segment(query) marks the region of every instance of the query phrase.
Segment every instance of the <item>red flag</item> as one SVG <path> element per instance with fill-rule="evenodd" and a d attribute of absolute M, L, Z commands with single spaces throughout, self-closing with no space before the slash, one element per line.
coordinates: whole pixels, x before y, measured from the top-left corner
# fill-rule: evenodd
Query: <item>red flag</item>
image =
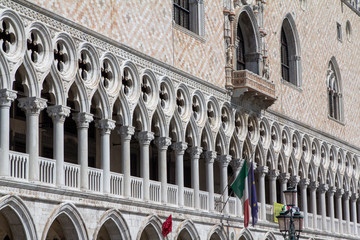
<path fill-rule="evenodd" d="M 247 228 L 249 223 L 249 199 L 247 198 L 244 203 L 244 227 Z"/>
<path fill-rule="evenodd" d="M 163 224 L 162 227 L 162 234 L 164 238 L 172 231 L 172 215 L 170 215 Z"/>

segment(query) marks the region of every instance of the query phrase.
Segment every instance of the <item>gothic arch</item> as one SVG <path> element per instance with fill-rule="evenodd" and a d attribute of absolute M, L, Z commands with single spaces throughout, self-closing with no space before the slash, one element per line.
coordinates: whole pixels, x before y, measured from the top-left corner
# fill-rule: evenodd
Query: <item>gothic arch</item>
<path fill-rule="evenodd" d="M 25 60 L 21 66 L 17 69 L 15 76 L 16 79 L 17 75 L 21 80 L 28 97 L 40 97 L 40 93 L 42 91 L 39 89 L 39 85 L 37 80 L 35 68 Z"/>
<path fill-rule="evenodd" d="M 161 108 L 158 107 L 156 111 L 154 112 L 151 123 L 151 128 L 153 132 L 157 135 L 161 137 L 167 137 L 168 135 L 168 127 L 166 127 L 166 119 L 164 114 L 161 109 Z"/>
<path fill-rule="evenodd" d="M 96 240 L 102 227 L 105 227 L 108 233 L 111 240 L 131 240 L 131 235 L 127 224 L 124 218 L 121 213 L 117 210 L 116 209 L 113 209 L 106 211 L 101 218 L 98 224 L 94 234 L 94 239 Z"/>
<path fill-rule="evenodd" d="M 142 240 L 141 238 L 144 231 L 146 233 L 149 238 L 146 240 L 159 240 L 163 239 L 162 234 L 162 223 L 160 219 L 157 215 L 153 215 L 148 217 L 142 222 L 144 223 L 140 226 L 138 234 L 136 240 Z M 168 238 L 169 237 L 165 238 L 168 239 Z"/>
<path fill-rule="evenodd" d="M 3 214 L 6 219 L 9 223 L 10 228 L 13 235 L 14 239 L 22 239 L 35 240 L 37 239 L 36 228 L 30 213 L 24 202 L 17 196 L 9 195 L 0 198 L 0 214 Z"/>
<path fill-rule="evenodd" d="M 214 141 L 211 129 L 208 122 L 207 122 L 204 127 L 202 131 L 201 141 L 201 145 L 202 145 L 202 141 L 206 140 L 207 142 L 207 146 L 206 150 L 209 151 L 214 151 Z"/>
<path fill-rule="evenodd" d="M 228 154 L 228 145 L 227 143 L 225 134 L 221 128 L 217 135 L 216 140 L 216 144 L 215 151 L 217 151 L 220 155 L 224 155 Z"/>
<path fill-rule="evenodd" d="M 145 105 L 142 101 L 139 101 L 139 104 L 135 107 L 132 120 L 133 120 L 132 126 L 134 126 L 137 130 L 142 131 L 148 131 L 148 130 L 150 126 L 149 116 Z"/>
<path fill-rule="evenodd" d="M 327 183 L 329 187 L 331 186 L 335 186 L 335 182 L 333 173 L 330 168 L 329 170 L 328 168 L 326 176 L 326 185 Z"/>
<path fill-rule="evenodd" d="M 254 240 L 254 239 L 249 229 L 248 228 L 244 228 L 240 233 L 240 235 L 239 240 Z"/>
<path fill-rule="evenodd" d="M 200 138 L 197 125 L 193 117 L 192 116 L 188 124 L 187 125 L 185 133 L 187 135 L 185 136 L 186 142 L 190 143 L 189 142 L 189 135 L 191 135 L 191 141 L 190 139 L 191 144 L 188 144 L 188 146 L 197 147 L 201 146 L 200 145 L 199 141 L 200 141 L 199 137 Z"/>
<path fill-rule="evenodd" d="M 207 238 L 209 240 L 227 240 L 227 236 L 223 228 L 219 225 L 215 225 L 210 231 Z"/>
<path fill-rule="evenodd" d="M 238 138 L 237 137 L 235 133 L 234 133 L 230 141 L 229 152 L 230 156 L 232 151 L 233 151 L 232 157 L 235 159 L 240 159 L 242 158 L 241 153 L 241 145 Z"/>
<path fill-rule="evenodd" d="M 58 221 L 62 229 L 68 230 L 64 234 L 67 238 L 77 236 L 77 239 L 84 240 L 88 239 L 88 235 L 85 223 L 82 218 L 75 205 L 71 203 L 63 203 L 58 206 L 53 212 L 49 218 L 45 226 L 43 233 L 42 239 L 46 239 L 47 236 L 54 222 Z"/>
<path fill-rule="evenodd" d="M 80 112 L 85 112 L 89 113 L 90 111 L 90 103 L 88 100 L 87 92 L 86 91 L 85 87 L 81 81 L 76 79 L 68 90 L 66 94 L 68 99 L 69 98 L 70 90 L 74 96 L 74 102 L 78 104 L 77 106 L 77 110 Z M 75 92 L 73 91 L 76 90 Z"/>
<path fill-rule="evenodd" d="M 169 136 L 173 138 L 176 142 L 185 142 L 185 132 L 180 118 L 177 112 L 175 112 L 170 122 L 169 129 Z"/>
<path fill-rule="evenodd" d="M 126 100 L 125 102 L 124 99 L 119 96 L 114 103 L 112 114 L 114 115 L 118 115 L 118 118 L 121 117 L 121 119 L 112 119 L 124 126 L 132 126 L 132 115 L 130 112 L 130 108 Z"/>
<path fill-rule="evenodd" d="M 178 238 L 182 232 L 182 231 L 186 231 L 188 235 L 191 239 L 192 240 L 200 240 L 200 237 L 196 228 L 194 224 L 191 220 L 184 220 L 179 226 L 176 231 L 176 235 L 174 239 L 178 239 Z"/>
<path fill-rule="evenodd" d="M 336 93 L 336 96 L 328 92 L 329 96 L 328 99 L 329 103 L 329 107 L 335 107 L 330 104 L 335 104 L 338 109 L 333 109 L 335 115 L 332 115 L 332 113 L 330 109 L 329 115 L 334 118 L 338 120 L 343 121 L 344 120 L 343 101 L 342 95 L 343 91 L 342 86 L 342 82 L 340 70 L 339 66 L 335 57 L 333 56 L 332 56 L 328 64 L 328 69 L 326 83 L 328 89 Z M 329 99 L 331 95 L 333 99 Z"/>
<path fill-rule="evenodd" d="M 283 32 L 286 38 L 287 43 L 288 47 L 289 69 L 289 82 L 297 86 L 301 86 L 302 84 L 301 73 L 301 58 L 300 60 L 301 52 L 300 41 L 298 33 L 295 22 L 293 16 L 289 13 L 287 13 L 284 18 L 281 28 L 281 32 Z"/>
<path fill-rule="evenodd" d="M 267 232 L 265 235 L 264 239 L 267 240 L 276 240 L 276 239 L 275 235 L 271 232 Z"/>
<path fill-rule="evenodd" d="M 12 89 L 12 81 L 10 72 L 8 67 L 9 65 L 7 60 L 3 54 L 4 53 L 0 52 L 0 69 L 1 69 L 0 73 L 0 77 L 2 81 L 0 81 L 0 88 L 3 89 Z"/>
<path fill-rule="evenodd" d="M 269 170 L 276 170 L 277 166 L 276 165 L 276 156 L 273 148 L 271 146 L 267 152 L 266 162 L 266 166 L 270 167 L 269 168 Z"/>

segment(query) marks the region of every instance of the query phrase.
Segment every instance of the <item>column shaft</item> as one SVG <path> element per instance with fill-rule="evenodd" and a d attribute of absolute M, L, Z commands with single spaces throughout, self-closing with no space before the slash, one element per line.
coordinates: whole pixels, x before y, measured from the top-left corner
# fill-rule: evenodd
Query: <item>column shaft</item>
<path fill-rule="evenodd" d="M 200 191 L 199 184 L 199 160 L 202 149 L 199 147 L 193 147 L 189 149 L 191 156 L 191 186 L 194 190 L 194 208 L 199 209 L 200 207 L 200 200 L 199 195 Z"/>
<path fill-rule="evenodd" d="M 259 182 L 259 194 L 261 206 L 260 219 L 264 221 L 266 220 L 266 197 L 265 192 L 266 194 L 265 183 L 265 177 L 268 171 L 268 167 L 264 166 L 260 166 L 255 170 L 258 172 Z"/>
<path fill-rule="evenodd" d="M 123 192 L 125 197 L 130 197 L 131 195 L 131 178 L 130 180 L 131 174 L 131 164 L 130 147 L 130 143 L 131 137 L 134 133 L 135 131 L 133 127 L 131 126 L 123 126 L 121 127 L 120 128 L 119 133 L 121 136 L 121 162 L 124 180 L 123 182 L 124 182 L 123 186 L 124 188 Z"/>
<path fill-rule="evenodd" d="M 351 199 L 351 205 L 352 217 L 351 221 L 352 221 L 354 226 L 353 233 L 355 235 L 357 235 L 357 207 L 356 209 L 357 197 L 358 197 L 357 194 L 354 194 Z"/>
<path fill-rule="evenodd" d="M 309 183 L 310 182 L 306 179 L 302 179 L 300 182 L 300 186 L 301 192 L 302 202 L 301 200 L 302 205 L 301 208 L 304 214 L 304 228 L 307 228 L 308 226 L 308 212 L 307 195 L 307 187 Z"/>
<path fill-rule="evenodd" d="M 155 142 L 158 148 L 158 171 L 161 184 L 161 202 L 163 203 L 167 203 L 167 149 L 168 147 L 171 143 L 171 139 L 166 137 L 160 137 L 155 140 Z"/>
<path fill-rule="evenodd" d="M 178 204 L 180 207 L 184 206 L 184 168 L 183 163 L 184 151 L 186 150 L 187 146 L 187 144 L 185 143 L 180 143 L 180 142 L 172 145 L 172 147 L 175 151 L 176 171 L 175 180 L 178 187 Z"/>
<path fill-rule="evenodd" d="M 338 190 L 338 192 L 336 194 L 336 198 L 337 206 L 336 210 L 339 222 L 339 233 L 342 234 L 343 232 L 342 217 L 343 219 L 342 214 L 342 194 L 344 193 L 340 191 L 342 190 Z"/>
<path fill-rule="evenodd" d="M 139 141 L 140 147 L 140 174 L 143 179 L 143 199 L 146 201 L 150 200 L 150 171 L 149 154 L 150 156 L 149 149 L 150 143 L 154 138 L 154 134 L 151 132 L 147 132 L 143 131 L 145 132 L 140 132 L 137 137 Z"/>
<path fill-rule="evenodd" d="M 9 118 L 9 112 L 10 106 L 6 106 L 2 105 L 1 107 L 0 105 L 0 133 L 1 131 L 0 138 L 0 176 L 8 176 L 10 172 L 9 163 L 9 133 L 10 129 Z"/>
<path fill-rule="evenodd" d="M 328 192 L 328 201 L 329 211 L 330 211 L 329 213 L 331 225 L 331 232 L 333 232 L 334 234 L 335 230 L 334 211 L 334 192 L 335 192 L 334 188 L 330 188 L 330 190 Z"/>
<path fill-rule="evenodd" d="M 206 188 L 209 194 L 209 211 L 214 211 L 214 173 L 213 166 L 214 160 L 216 157 L 216 152 L 208 151 L 205 153 L 206 165 L 206 174 L 207 172 L 206 179 Z"/>

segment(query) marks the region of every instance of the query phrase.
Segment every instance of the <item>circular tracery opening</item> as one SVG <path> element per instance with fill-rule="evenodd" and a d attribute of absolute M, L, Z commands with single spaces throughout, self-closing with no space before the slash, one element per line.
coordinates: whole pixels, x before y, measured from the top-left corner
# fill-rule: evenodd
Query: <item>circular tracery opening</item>
<path fill-rule="evenodd" d="M 54 60 L 56 67 L 59 72 L 66 72 L 69 68 L 69 52 L 67 47 L 64 43 L 63 41 L 58 41 L 54 50 Z"/>
<path fill-rule="evenodd" d="M 109 61 L 110 60 L 105 59 L 103 62 L 103 64 L 101 70 L 101 77 L 103 81 L 104 86 L 106 89 L 110 89 L 113 84 L 114 80 L 113 69 Z"/>
<path fill-rule="evenodd" d="M 127 96 L 131 95 L 131 94 L 133 90 L 133 81 L 132 77 L 128 68 L 125 68 L 123 72 L 122 83 L 122 89 L 125 95 Z"/>
<path fill-rule="evenodd" d="M 32 62 L 36 63 L 41 62 L 41 60 L 44 54 L 44 47 L 41 38 L 38 33 L 39 32 L 32 30 L 30 36 L 27 40 L 27 48 L 29 56 Z"/>
<path fill-rule="evenodd" d="M 91 62 L 89 54 L 87 51 L 83 50 L 84 51 L 81 51 L 79 60 L 78 61 L 79 70 L 79 74 L 83 81 L 87 81 L 92 78 L 91 77 L 93 71 Z"/>
<path fill-rule="evenodd" d="M 3 19 L 1 24 L 0 25 L 0 40 L 1 48 L 4 53 L 12 53 L 15 49 L 13 48 L 16 48 L 16 43 L 17 39 L 16 37 L 14 28 L 10 20 L 5 18 L 6 19 Z"/>

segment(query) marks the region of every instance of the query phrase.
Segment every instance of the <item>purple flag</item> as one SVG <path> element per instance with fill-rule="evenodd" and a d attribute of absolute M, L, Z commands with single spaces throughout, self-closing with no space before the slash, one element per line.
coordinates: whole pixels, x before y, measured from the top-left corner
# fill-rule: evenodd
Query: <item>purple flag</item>
<path fill-rule="evenodd" d="M 258 208 L 256 191 L 254 174 L 253 163 L 252 161 L 250 167 L 248 174 L 248 187 L 250 194 L 249 193 L 250 200 L 250 204 L 252 220 L 252 226 L 253 226 L 257 223 L 258 219 Z"/>

